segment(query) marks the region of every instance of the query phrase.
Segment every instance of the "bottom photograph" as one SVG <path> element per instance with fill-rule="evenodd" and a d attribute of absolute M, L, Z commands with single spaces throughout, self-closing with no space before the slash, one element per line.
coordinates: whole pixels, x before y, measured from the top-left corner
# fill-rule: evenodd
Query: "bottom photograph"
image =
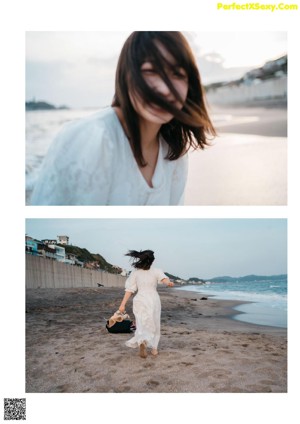
<path fill-rule="evenodd" d="M 27 219 L 25 240 L 26 272 L 26 393 L 287 393 L 287 219 L 98 219 Z"/>

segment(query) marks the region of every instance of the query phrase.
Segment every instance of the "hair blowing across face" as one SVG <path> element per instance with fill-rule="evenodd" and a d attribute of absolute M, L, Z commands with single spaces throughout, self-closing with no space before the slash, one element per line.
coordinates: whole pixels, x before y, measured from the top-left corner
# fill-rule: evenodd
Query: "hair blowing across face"
<path fill-rule="evenodd" d="M 151 250 L 140 251 L 140 252 L 133 250 L 129 250 L 129 252 L 124 256 L 130 256 L 133 260 L 132 266 L 138 269 L 149 270 L 155 258 L 154 256 L 154 252 Z"/>
<path fill-rule="evenodd" d="M 208 144 L 208 134 L 215 137 L 216 133 L 207 111 L 199 71 L 192 51 L 186 39 L 181 32 L 171 31 L 137 31 L 130 35 L 123 46 L 118 63 L 115 82 L 115 94 L 112 105 L 121 108 L 125 122 L 127 133 L 135 158 L 140 166 L 146 166 L 142 153 L 140 138 L 139 118 L 131 103 L 129 92 L 135 93 L 145 104 L 154 104 L 170 113 L 175 117 L 169 122 L 162 125 L 160 132 L 169 147 L 166 159 L 175 160 L 187 152 L 189 148 L 202 149 Z M 188 91 L 186 100 L 181 110 L 177 109 L 165 99 L 148 86 L 142 75 L 141 68 L 142 64 L 147 61 L 151 62 L 162 79 L 176 98 L 179 96 L 168 77 L 166 69 L 175 66 L 167 62 L 158 47 L 158 43 L 164 46 L 174 59 L 177 67 L 183 68 L 187 74 L 188 82 Z"/>

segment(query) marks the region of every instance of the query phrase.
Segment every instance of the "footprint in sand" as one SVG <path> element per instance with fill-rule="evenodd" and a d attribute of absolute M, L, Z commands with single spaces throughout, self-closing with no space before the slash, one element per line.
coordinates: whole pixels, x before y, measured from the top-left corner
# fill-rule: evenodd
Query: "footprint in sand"
<path fill-rule="evenodd" d="M 54 390 L 54 392 L 65 393 L 69 391 L 70 391 L 71 387 L 70 385 L 66 384 L 62 385 L 60 385 L 55 387 Z"/>
<path fill-rule="evenodd" d="M 232 354 L 232 352 L 228 350 L 227 346 L 226 348 L 220 349 L 217 351 L 220 353 Z"/>
<path fill-rule="evenodd" d="M 155 363 L 147 362 L 149 363 L 145 363 L 144 368 L 153 368 L 154 364 Z"/>
<path fill-rule="evenodd" d="M 153 388 L 159 386 L 160 383 L 158 381 L 152 380 L 150 380 L 145 384 L 151 388 Z"/>
<path fill-rule="evenodd" d="M 120 386 L 114 390 L 114 392 L 119 393 L 123 393 L 130 392 L 131 390 L 131 386 L 127 386 L 128 385 L 124 386 Z"/>

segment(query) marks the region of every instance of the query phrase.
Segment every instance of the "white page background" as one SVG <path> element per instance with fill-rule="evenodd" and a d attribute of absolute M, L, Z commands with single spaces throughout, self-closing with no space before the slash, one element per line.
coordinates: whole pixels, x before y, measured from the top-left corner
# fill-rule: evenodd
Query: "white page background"
<path fill-rule="evenodd" d="M 298 390 L 299 367 L 296 356 L 297 330 L 297 317 L 299 274 L 298 268 L 299 236 L 299 185 L 299 137 L 298 133 L 299 111 L 299 11 L 217 11 L 217 1 L 198 2 L 194 0 L 178 1 L 164 0 L 114 2 L 54 0 L 50 1 L 3 2 L 1 8 L 1 123 L 0 127 L 2 148 L 1 167 L 1 259 L 2 267 L 1 290 L 1 376 L 0 420 L 3 420 L 3 398 L 27 398 L 27 422 L 31 424 L 65 423 L 152 423 L 156 422 L 177 423 L 204 423 L 221 421 L 232 423 L 271 423 L 294 422 L 296 410 L 296 394 Z M 24 83 L 24 71 L 25 31 L 96 31 L 143 30 L 148 29 L 158 30 L 209 31 L 288 31 L 289 81 L 289 201 L 288 207 L 184 207 L 172 208 L 172 218 L 288 218 L 289 232 L 289 363 L 288 394 L 73 394 L 25 394 L 25 271 L 24 248 L 25 218 L 113 218 L 139 217 L 146 218 L 170 218 L 170 210 L 164 207 L 152 208 L 119 207 L 73 208 L 71 217 L 68 207 L 25 207 L 24 140 L 25 136 L 24 109 L 25 90 Z"/>

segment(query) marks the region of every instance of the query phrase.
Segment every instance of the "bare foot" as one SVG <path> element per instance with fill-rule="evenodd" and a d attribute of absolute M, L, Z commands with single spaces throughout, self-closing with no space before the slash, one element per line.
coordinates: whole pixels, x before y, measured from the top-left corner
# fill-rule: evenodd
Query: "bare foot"
<path fill-rule="evenodd" d="M 152 348 L 151 353 L 153 356 L 157 356 L 158 354 L 158 350 L 157 349 L 153 349 Z"/>
<path fill-rule="evenodd" d="M 146 343 L 144 342 L 140 344 L 139 349 L 139 356 L 142 358 L 147 358 L 147 354 Z"/>

